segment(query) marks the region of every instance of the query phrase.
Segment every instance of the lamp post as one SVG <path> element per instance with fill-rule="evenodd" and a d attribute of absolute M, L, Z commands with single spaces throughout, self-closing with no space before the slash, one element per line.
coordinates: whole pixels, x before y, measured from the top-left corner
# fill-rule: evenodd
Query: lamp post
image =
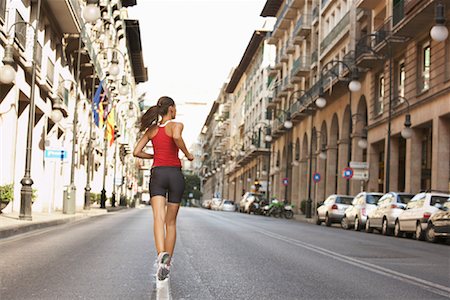
<path fill-rule="evenodd" d="M 283 123 L 283 127 L 287 130 L 286 137 L 287 148 L 286 151 L 286 163 L 285 178 L 289 178 L 289 168 L 290 154 L 292 151 L 292 143 L 290 140 L 290 130 L 292 129 L 293 125 L 291 118 L 291 112 L 288 110 L 281 110 L 280 108 L 280 112 L 284 114 L 286 119 L 285 119 Z M 289 182 L 285 187 L 285 192 L 284 199 L 286 203 L 290 203 L 289 199 L 288 198 L 288 188 Z M 278 117 L 278 118 L 281 123 L 281 118 Z"/>
<path fill-rule="evenodd" d="M 321 70 L 321 79 L 322 83 L 320 89 L 320 96 L 316 101 L 317 107 L 324 107 L 326 104 L 326 100 L 324 96 L 323 80 L 324 76 L 324 71 L 329 69 L 332 75 L 336 76 L 340 81 L 345 81 L 349 82 L 348 86 L 349 94 L 349 110 L 350 116 L 349 133 L 349 137 L 347 155 L 347 165 L 349 168 L 352 154 L 352 131 L 353 131 L 351 118 L 352 114 L 352 92 L 358 92 L 361 88 L 361 84 L 358 79 L 358 71 L 356 67 L 351 68 L 347 63 L 341 60 L 332 60 L 323 66 Z M 339 65 L 347 70 L 349 74 L 349 78 L 340 78 L 340 74 L 339 69 L 337 72 L 332 69 Z M 350 182 L 351 181 L 347 180 L 346 185 L 346 194 L 349 195 L 350 191 Z M 333 80 L 331 76 L 329 80 Z"/>
<path fill-rule="evenodd" d="M 116 177 L 117 159 L 117 152 L 118 140 L 115 138 L 119 138 L 121 135 L 118 130 L 118 126 L 114 126 L 115 145 L 114 154 L 113 167 L 114 165 L 113 178 L 113 188 L 111 202 L 112 207 L 115 207 L 116 199 L 116 186 L 115 181 Z M 119 121 L 118 122 L 118 125 L 121 125 L 120 122 L 122 114 L 121 113 L 121 108 L 125 105 L 129 104 L 128 108 L 127 117 L 132 117 L 134 114 L 133 104 L 137 109 L 137 112 L 141 111 L 140 110 L 138 106 L 134 101 L 130 100 L 126 101 L 121 101 L 115 110 L 115 120 Z"/>
<path fill-rule="evenodd" d="M 21 202 L 19 218 L 21 220 L 32 220 L 31 209 L 32 199 L 32 189 L 33 181 L 31 177 L 32 142 L 33 138 L 33 130 L 35 118 L 35 94 L 36 86 L 35 88 L 36 76 L 36 61 L 35 59 L 36 53 L 39 23 L 40 23 L 41 0 L 37 0 L 36 26 L 33 26 L 31 23 L 23 21 L 19 21 L 11 25 L 7 33 L 7 40 L 10 40 L 10 33 L 13 27 L 19 24 L 23 24 L 31 26 L 34 32 L 33 40 L 32 63 L 32 72 L 31 76 L 29 114 L 27 132 L 26 152 L 25 163 L 25 171 L 24 176 L 21 181 L 22 186 L 21 191 Z M 5 48 L 4 66 L 0 70 L 0 82 L 7 84 L 11 84 L 14 79 L 16 72 L 12 66 L 14 62 L 13 57 L 13 44 L 7 44 Z"/>

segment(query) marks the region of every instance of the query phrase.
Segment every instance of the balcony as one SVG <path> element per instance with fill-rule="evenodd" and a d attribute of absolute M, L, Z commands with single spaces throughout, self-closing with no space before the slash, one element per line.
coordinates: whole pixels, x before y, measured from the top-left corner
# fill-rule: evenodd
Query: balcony
<path fill-rule="evenodd" d="M 280 60 L 282 62 L 287 63 L 289 60 L 289 55 L 283 51 L 284 53 L 281 55 Z"/>
<path fill-rule="evenodd" d="M 311 62 L 309 57 L 307 56 L 300 56 L 294 61 L 293 66 L 291 72 L 291 77 L 304 77 L 309 75 Z"/>
<path fill-rule="evenodd" d="M 295 18 L 296 13 L 294 9 L 291 9 L 292 3 L 293 2 L 286 3 L 285 1 L 284 4 L 280 14 L 277 16 L 277 20 L 275 24 L 272 32 L 274 37 L 278 37 L 278 34 L 281 34 L 281 31 L 289 29 L 290 21 Z"/>
<path fill-rule="evenodd" d="M 311 30 L 311 20 L 312 16 L 309 14 L 302 14 L 298 21 L 297 22 L 293 32 L 294 37 L 304 37 L 308 36 Z"/>
<path fill-rule="evenodd" d="M 332 45 L 333 45 L 336 39 L 341 36 L 349 30 L 346 30 L 346 29 L 350 23 L 350 16 L 348 11 L 346 14 L 338 23 L 327 35 L 322 41 L 320 45 L 320 49 L 321 53 L 324 53 L 324 50 L 328 48 Z"/>
<path fill-rule="evenodd" d="M 309 111 L 307 108 L 308 104 L 303 97 L 300 97 L 299 100 L 295 101 L 291 106 L 289 109 L 289 111 L 291 114 L 292 121 L 293 123 L 297 123 L 307 116 Z"/>
<path fill-rule="evenodd" d="M 289 54 L 294 54 L 295 52 L 295 45 L 292 43 L 290 43 L 286 49 L 286 53 Z"/>
<path fill-rule="evenodd" d="M 290 82 L 290 78 L 285 78 L 288 79 L 288 83 L 284 86 L 284 91 L 289 92 L 287 91 L 292 91 L 294 89 L 294 85 Z"/>
<path fill-rule="evenodd" d="M 276 107 L 276 102 L 274 101 L 274 97 L 268 97 L 267 100 L 267 108 L 272 108 Z"/>
<path fill-rule="evenodd" d="M 392 13 L 393 19 L 393 26 L 397 25 L 405 16 L 404 11 L 404 0 L 400 0 L 397 4 L 394 5 L 393 10 L 393 15 Z"/>
<path fill-rule="evenodd" d="M 381 2 L 378 0 L 359 0 L 356 5 L 356 7 L 360 8 L 369 9 L 373 9 Z"/>
<path fill-rule="evenodd" d="M 58 17 L 54 19 L 58 22 L 58 25 L 64 33 L 79 33 L 81 28 L 82 21 L 80 13 L 81 9 L 77 0 L 61 0 L 59 1 L 47 1 L 48 7 L 55 17 L 56 16 Z"/>
<path fill-rule="evenodd" d="M 400 0 L 393 8 L 392 30 L 395 35 L 400 36 L 414 37 L 422 33 L 428 32 L 430 27 L 434 24 L 435 10 L 435 1 L 411 0 L 408 1 Z M 447 5 L 445 13 L 448 15 L 449 9 L 449 5 Z"/>
<path fill-rule="evenodd" d="M 278 69 L 274 68 L 272 68 L 272 67 L 268 69 L 268 76 L 272 77 L 277 75 L 279 71 Z"/>
<path fill-rule="evenodd" d="M 311 57 L 311 67 L 318 62 L 318 51 L 316 48 L 316 50 L 312 52 Z"/>

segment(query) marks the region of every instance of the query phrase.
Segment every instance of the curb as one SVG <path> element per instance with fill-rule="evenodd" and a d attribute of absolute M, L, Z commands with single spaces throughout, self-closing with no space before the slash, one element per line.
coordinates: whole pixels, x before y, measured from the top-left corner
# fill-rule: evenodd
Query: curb
<path fill-rule="evenodd" d="M 123 210 L 129 207 L 116 207 L 114 208 L 107 208 L 106 211 L 107 213 L 101 214 L 89 215 L 91 216 L 82 215 L 69 217 L 62 219 L 53 220 L 47 221 L 43 221 L 38 223 L 26 224 L 18 226 L 11 226 L 10 228 L 0 229 L 0 240 L 21 234 L 26 233 L 37 230 L 64 224 L 73 223 L 77 221 L 86 220 L 97 217 L 104 216 L 108 213 Z"/>
<path fill-rule="evenodd" d="M 295 214 L 293 219 L 298 222 L 313 224 L 315 224 L 315 220 L 314 218 L 306 219 L 304 216 L 304 215 Z"/>

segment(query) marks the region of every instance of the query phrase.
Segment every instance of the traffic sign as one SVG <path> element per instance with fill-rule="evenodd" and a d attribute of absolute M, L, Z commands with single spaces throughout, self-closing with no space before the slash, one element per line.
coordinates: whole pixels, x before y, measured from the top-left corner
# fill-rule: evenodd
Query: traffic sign
<path fill-rule="evenodd" d="M 289 182 L 289 179 L 287 178 L 283 178 L 283 180 L 282 181 L 284 186 L 288 186 Z"/>
<path fill-rule="evenodd" d="M 368 162 L 359 162 L 351 161 L 350 163 L 350 167 L 354 169 L 368 169 L 369 165 L 368 167 Z"/>
<path fill-rule="evenodd" d="M 354 170 L 354 174 L 353 175 L 352 180 L 368 180 L 369 178 L 369 174 L 368 170 L 360 169 L 356 169 L 358 170 Z"/>
<path fill-rule="evenodd" d="M 320 182 L 321 178 L 321 177 L 320 173 L 317 172 L 313 174 L 313 181 L 316 183 Z"/>
<path fill-rule="evenodd" d="M 353 175 L 354 172 L 352 168 L 346 167 L 348 168 L 344 168 L 342 176 L 346 179 L 350 179 L 354 176 Z"/>
<path fill-rule="evenodd" d="M 44 159 L 49 160 L 66 160 L 67 158 L 67 151 L 59 149 L 46 149 L 44 153 Z"/>

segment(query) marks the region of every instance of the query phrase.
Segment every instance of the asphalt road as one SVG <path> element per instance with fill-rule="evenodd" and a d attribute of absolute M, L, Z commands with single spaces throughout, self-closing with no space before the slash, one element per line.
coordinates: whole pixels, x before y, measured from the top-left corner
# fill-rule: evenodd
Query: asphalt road
<path fill-rule="evenodd" d="M 182 208 L 179 215 L 178 228 L 178 237 L 170 281 L 155 284 L 153 266 L 156 255 L 152 238 L 152 226 L 151 207 L 122 211 L 89 220 L 45 230 L 0 241 L 0 299 L 165 299 L 170 290 L 173 299 L 389 299 L 450 299 L 450 249 L 448 245 L 430 243 L 351 231 L 285 220 L 235 213 L 218 212 L 192 208 Z"/>

